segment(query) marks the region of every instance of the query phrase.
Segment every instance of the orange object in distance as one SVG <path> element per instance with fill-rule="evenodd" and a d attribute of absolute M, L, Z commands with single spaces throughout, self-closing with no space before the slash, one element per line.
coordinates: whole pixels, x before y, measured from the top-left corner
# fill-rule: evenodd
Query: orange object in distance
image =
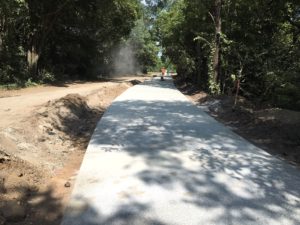
<path fill-rule="evenodd" d="M 165 67 L 162 67 L 161 70 L 163 77 L 165 75 L 166 71 Z"/>

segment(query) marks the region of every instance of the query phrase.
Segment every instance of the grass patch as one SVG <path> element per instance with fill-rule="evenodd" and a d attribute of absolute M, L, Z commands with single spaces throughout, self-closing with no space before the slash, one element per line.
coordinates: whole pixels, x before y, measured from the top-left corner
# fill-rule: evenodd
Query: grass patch
<path fill-rule="evenodd" d="M 15 90 L 23 88 L 19 85 L 15 83 L 11 83 L 13 84 L 8 84 L 0 85 L 0 90 Z"/>
<path fill-rule="evenodd" d="M 17 83 L 3 84 L 1 85 L 0 83 L 0 90 L 16 90 L 29 87 L 34 87 L 40 85 L 37 83 L 30 80 L 32 79 L 28 79 L 25 83 Z"/>

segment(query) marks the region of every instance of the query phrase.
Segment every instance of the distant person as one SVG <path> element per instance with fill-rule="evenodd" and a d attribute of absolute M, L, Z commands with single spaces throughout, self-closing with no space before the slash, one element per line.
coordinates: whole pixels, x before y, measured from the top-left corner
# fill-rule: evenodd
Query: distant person
<path fill-rule="evenodd" d="M 161 70 L 161 80 L 164 80 L 164 77 L 166 73 L 166 71 L 165 67 L 162 67 Z"/>

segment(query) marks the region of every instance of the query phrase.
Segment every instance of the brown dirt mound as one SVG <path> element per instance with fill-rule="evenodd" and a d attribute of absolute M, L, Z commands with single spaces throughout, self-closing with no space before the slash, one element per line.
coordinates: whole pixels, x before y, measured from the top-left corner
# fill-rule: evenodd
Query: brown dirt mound
<path fill-rule="evenodd" d="M 21 123 L 18 121 L 0 129 L 0 224 L 11 225 L 9 224 L 20 225 L 38 224 L 49 225 L 59 224 L 64 207 L 74 184 L 74 181 L 86 148 L 97 122 L 103 114 L 105 110 L 117 96 L 137 82 L 123 81 L 114 83 L 110 82 L 101 84 L 101 88 L 85 93 L 87 95 L 70 94 L 58 99 L 49 101 L 42 105 L 36 106 L 29 116 L 23 117 Z"/>
<path fill-rule="evenodd" d="M 101 109 L 90 108 L 87 103 L 87 98 L 76 94 L 70 94 L 58 100 L 48 102 L 47 104 L 38 111 L 37 115 L 39 127 L 42 133 L 45 133 L 51 136 L 62 134 L 68 139 L 80 138 L 89 135 L 95 124 L 95 120 L 99 119 L 102 113 Z"/>

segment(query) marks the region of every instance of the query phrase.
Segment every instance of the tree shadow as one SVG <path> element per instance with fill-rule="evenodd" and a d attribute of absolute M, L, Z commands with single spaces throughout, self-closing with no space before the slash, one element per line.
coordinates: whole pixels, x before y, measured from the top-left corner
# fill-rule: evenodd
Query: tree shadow
<path fill-rule="evenodd" d="M 88 200 L 82 199 L 75 199 L 80 202 L 80 206 L 77 206 L 77 208 L 70 208 L 66 210 L 65 214 L 69 215 L 63 220 L 62 225 L 72 224 L 73 225 L 128 225 L 126 224 L 135 225 L 167 225 L 155 219 L 147 218 L 143 217 L 143 212 L 147 211 L 149 205 L 136 202 L 133 202 L 129 204 L 125 204 L 119 205 L 118 209 L 113 213 L 111 215 L 107 216 L 102 215 L 101 212 L 91 205 Z"/>
<path fill-rule="evenodd" d="M 155 212 L 158 219 L 152 223 L 136 223 L 140 224 L 195 224 L 300 224 L 300 178 L 298 169 L 268 154 L 234 133 L 181 96 L 175 91 L 172 81 L 150 81 L 142 84 L 148 86 L 142 90 L 153 92 L 158 91 L 162 93 L 161 100 L 139 100 L 138 96 L 129 100 L 124 98 L 116 100 L 103 116 L 92 137 L 78 178 L 77 185 L 73 198 L 81 198 L 89 204 L 87 208 L 93 212 L 94 216 L 82 210 L 73 216 L 71 206 L 66 214 L 64 225 L 71 224 L 70 221 L 76 221 L 88 217 L 98 218 L 94 222 L 86 224 L 132 224 L 128 218 L 118 216 L 122 209 L 138 206 L 134 211 L 134 215 L 141 219 Z M 174 210 L 172 222 L 163 219 L 168 211 L 155 205 L 157 201 Z M 170 100 L 164 99 L 164 90 L 170 89 L 178 96 L 177 100 Z M 114 194 L 121 190 L 125 191 L 128 201 L 124 207 L 120 198 L 115 198 Z M 114 205 L 114 213 L 108 216 L 101 213 L 106 205 Z M 125 184 L 131 182 L 138 191 L 129 191 L 133 187 L 119 186 L 118 182 Z M 102 199 L 97 195 L 106 196 L 112 196 L 109 204 Z M 137 193 L 145 192 L 148 197 L 140 197 Z M 91 190 L 99 190 L 96 195 L 89 194 Z M 102 181 L 106 179 L 109 184 Z M 176 212 L 181 215 L 178 218 Z"/>
<path fill-rule="evenodd" d="M 6 189 L 5 193 L 7 196 L 19 194 L 19 198 L 7 199 L 1 199 L 2 203 L 0 209 L 1 213 L 5 207 L 5 210 L 9 215 L 6 219 L 4 215 L 2 215 L 4 220 L 5 221 L 1 221 L 6 225 L 23 225 L 32 224 L 55 225 L 59 225 L 61 222 L 63 210 L 62 200 L 54 195 L 54 190 L 50 187 L 40 191 L 34 188 L 26 186 L 21 184 L 17 186 L 19 187 L 14 187 Z M 17 212 L 16 214 L 9 211 Z M 20 214 L 20 210 L 24 212 Z M 16 210 L 16 207 L 21 208 Z"/>

